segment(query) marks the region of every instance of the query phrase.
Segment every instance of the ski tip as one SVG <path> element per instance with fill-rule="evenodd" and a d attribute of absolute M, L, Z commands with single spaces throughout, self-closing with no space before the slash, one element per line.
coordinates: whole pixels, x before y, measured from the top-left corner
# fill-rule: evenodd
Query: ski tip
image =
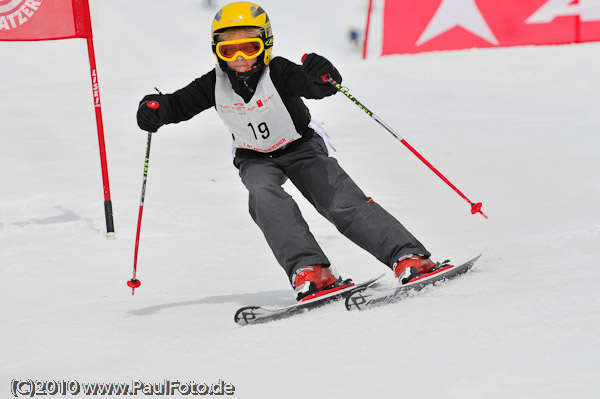
<path fill-rule="evenodd" d="M 252 323 L 257 317 L 254 311 L 261 308 L 258 306 L 247 306 L 242 308 L 241 308 L 235 313 L 234 318 L 235 323 L 244 326 Z"/>

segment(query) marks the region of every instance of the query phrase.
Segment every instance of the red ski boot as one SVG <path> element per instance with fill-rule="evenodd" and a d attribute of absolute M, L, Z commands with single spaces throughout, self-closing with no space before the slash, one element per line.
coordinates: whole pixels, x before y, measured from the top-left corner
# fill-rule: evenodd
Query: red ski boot
<path fill-rule="evenodd" d="M 393 268 L 395 274 L 399 279 L 402 284 L 406 284 L 418 276 L 424 274 L 429 273 L 436 265 L 436 263 L 427 258 L 425 258 L 419 255 L 407 255 L 400 258 L 394 263 Z"/>
<path fill-rule="evenodd" d="M 340 280 L 329 267 L 322 265 L 310 265 L 296 270 L 293 277 L 293 284 L 295 291 L 297 301 L 300 301 L 307 296 L 332 287 Z"/>

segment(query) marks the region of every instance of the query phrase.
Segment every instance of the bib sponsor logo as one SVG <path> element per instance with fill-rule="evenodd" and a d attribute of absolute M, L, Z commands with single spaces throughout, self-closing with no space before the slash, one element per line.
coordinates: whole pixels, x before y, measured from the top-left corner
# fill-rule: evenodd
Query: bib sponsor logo
<path fill-rule="evenodd" d="M 16 29 L 25 24 L 32 18 L 42 4 L 44 0 L 0 0 L 0 31 L 6 31 Z"/>

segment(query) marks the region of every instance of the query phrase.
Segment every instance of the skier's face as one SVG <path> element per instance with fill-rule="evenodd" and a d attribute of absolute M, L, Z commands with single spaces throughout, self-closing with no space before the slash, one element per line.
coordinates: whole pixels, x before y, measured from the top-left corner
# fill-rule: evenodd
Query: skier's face
<path fill-rule="evenodd" d="M 226 61 L 228 67 L 238 72 L 244 72 L 248 71 L 251 67 L 257 63 L 257 57 L 249 60 L 239 55 L 234 61 Z M 248 39 L 249 37 L 242 31 L 236 31 L 229 40 Z"/>

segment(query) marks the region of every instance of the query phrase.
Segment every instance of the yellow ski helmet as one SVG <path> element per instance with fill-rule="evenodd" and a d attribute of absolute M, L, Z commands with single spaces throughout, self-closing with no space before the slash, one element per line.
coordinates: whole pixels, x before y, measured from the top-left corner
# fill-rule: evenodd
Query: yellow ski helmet
<path fill-rule="evenodd" d="M 268 66 L 270 61 L 273 43 L 273 37 L 270 20 L 266 12 L 258 5 L 250 2 L 240 1 L 226 5 L 218 11 L 213 20 L 212 25 L 212 50 L 216 57 L 220 67 L 222 68 L 227 64 L 217 56 L 216 47 L 219 41 L 219 33 L 232 28 L 243 27 L 253 27 L 261 29 L 261 39 L 264 45 L 264 55 L 258 57 L 258 62 Z"/>

